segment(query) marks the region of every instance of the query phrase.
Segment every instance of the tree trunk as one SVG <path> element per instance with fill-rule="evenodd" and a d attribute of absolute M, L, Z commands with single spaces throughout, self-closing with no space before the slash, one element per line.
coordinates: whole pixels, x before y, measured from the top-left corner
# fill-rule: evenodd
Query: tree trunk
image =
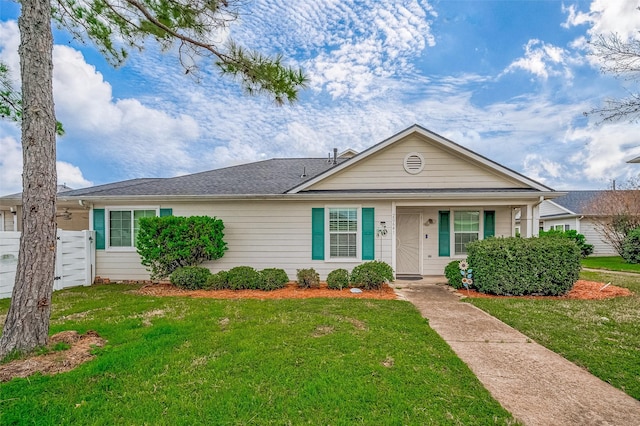
<path fill-rule="evenodd" d="M 21 41 L 19 51 L 21 66 L 23 106 L 22 130 L 23 168 L 22 222 L 23 226 L 15 284 L 10 307 L 0 341 L 0 359 L 12 351 L 26 352 L 47 343 L 55 267 L 56 235 L 55 211 L 57 186 L 56 167 L 56 142 L 55 137 L 56 123 L 54 111 L 52 80 L 52 58 L 53 40 L 51 28 L 51 9 L 50 0 L 21 0 L 22 10 L 19 22 Z"/>

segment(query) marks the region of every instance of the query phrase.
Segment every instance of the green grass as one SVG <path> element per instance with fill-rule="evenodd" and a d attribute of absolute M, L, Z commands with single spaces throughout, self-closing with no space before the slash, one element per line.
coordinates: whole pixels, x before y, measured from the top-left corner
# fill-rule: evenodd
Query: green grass
<path fill-rule="evenodd" d="M 96 350 L 96 358 L 70 372 L 52 376 L 37 375 L 0 384 L 0 424 L 168 424 L 214 424 L 218 425 L 271 424 L 513 424 L 513 419 L 490 395 L 465 365 L 408 302 L 341 299 L 273 300 L 224 300 L 150 297 L 133 294 L 133 286 L 109 285 L 64 290 L 54 295 L 51 333 L 72 329 L 82 332 L 95 330 L 108 341 L 107 347 Z M 0 300 L 0 315 L 5 315 L 9 302 Z"/>
<path fill-rule="evenodd" d="M 586 268 L 599 269 L 603 269 L 607 270 L 640 273 L 640 264 L 635 264 L 627 263 L 621 256 L 608 256 L 606 257 L 589 257 L 582 259 L 582 266 Z"/>
<path fill-rule="evenodd" d="M 640 399 L 640 277 L 618 275 L 596 272 L 583 271 L 580 278 L 593 281 L 610 282 L 615 285 L 628 288 L 634 292 L 634 296 L 598 301 L 505 299 L 466 299 L 470 302 L 522 332 L 534 340 L 578 365 L 584 367 L 593 374 L 625 392 L 636 399 Z"/>

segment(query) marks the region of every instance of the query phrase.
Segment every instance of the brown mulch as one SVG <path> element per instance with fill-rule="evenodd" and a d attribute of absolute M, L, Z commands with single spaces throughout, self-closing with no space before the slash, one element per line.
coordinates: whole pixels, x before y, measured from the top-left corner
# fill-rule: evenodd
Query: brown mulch
<path fill-rule="evenodd" d="M 604 283 L 582 280 L 578 280 L 567 294 L 563 296 L 502 296 L 480 293 L 474 290 L 469 290 L 463 289 L 457 290 L 458 294 L 465 297 L 478 298 L 511 298 L 534 299 L 549 299 L 564 300 L 568 299 L 591 300 L 598 300 L 626 296 L 631 296 L 633 293 L 628 289 L 612 285 L 608 285 Z"/>
<path fill-rule="evenodd" d="M 56 344 L 63 342 L 71 346 L 68 350 L 54 351 L 43 355 L 33 356 L 28 358 L 15 360 L 5 364 L 0 364 L 0 382 L 8 381 L 14 378 L 25 378 L 37 372 L 48 375 L 52 375 L 63 372 L 69 371 L 77 366 L 94 358 L 91 353 L 94 347 L 102 347 L 107 342 L 94 331 L 89 331 L 85 334 L 81 335 L 76 331 L 65 331 L 56 334 L 50 337 L 48 348 L 52 350 Z"/>
<path fill-rule="evenodd" d="M 296 283 L 290 283 L 284 288 L 270 291 L 256 290 L 187 290 L 178 288 L 171 284 L 163 283 L 158 284 L 153 284 L 144 286 L 138 290 L 138 294 L 157 296 L 178 296 L 198 298 L 233 299 L 293 299 L 316 298 L 347 298 L 393 300 L 397 298 L 393 289 L 386 284 L 379 290 L 363 290 L 362 293 L 352 293 L 349 288 L 340 290 L 327 288 L 326 283 L 321 283 L 320 288 L 299 288 Z"/>

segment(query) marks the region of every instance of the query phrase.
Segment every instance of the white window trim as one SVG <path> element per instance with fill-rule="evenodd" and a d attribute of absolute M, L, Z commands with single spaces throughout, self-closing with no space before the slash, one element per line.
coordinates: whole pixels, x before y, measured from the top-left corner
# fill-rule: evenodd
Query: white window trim
<path fill-rule="evenodd" d="M 478 211 L 479 213 L 479 219 L 478 240 L 484 240 L 484 209 L 478 209 L 471 207 L 469 208 L 460 208 L 451 210 L 450 219 L 450 258 L 461 259 L 465 259 L 467 256 L 467 254 L 455 254 L 455 211 L 461 212 Z M 496 223 L 497 221 L 497 213 L 496 215 Z"/>
<path fill-rule="evenodd" d="M 325 262 L 328 263 L 336 262 L 349 263 L 362 263 L 362 205 L 341 204 L 324 205 L 325 218 L 324 216 L 325 224 Z M 358 226 L 356 233 L 356 258 L 348 257 L 331 257 L 330 252 L 330 214 L 329 210 L 332 208 L 339 208 L 343 209 L 354 208 L 356 209 L 356 219 Z"/>
<path fill-rule="evenodd" d="M 136 246 L 126 247 L 112 247 L 110 244 L 110 211 L 121 211 L 148 210 L 155 210 L 157 218 L 160 213 L 160 206 L 109 206 L 105 208 L 105 251 L 116 252 L 136 252 Z"/>

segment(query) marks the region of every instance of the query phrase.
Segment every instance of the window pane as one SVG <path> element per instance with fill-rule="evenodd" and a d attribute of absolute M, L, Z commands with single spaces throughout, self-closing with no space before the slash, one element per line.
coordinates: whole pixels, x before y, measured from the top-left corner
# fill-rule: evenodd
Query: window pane
<path fill-rule="evenodd" d="M 455 254 L 458 255 L 467 253 L 467 248 L 466 250 L 467 243 L 478 240 L 478 233 L 455 233 Z"/>
<path fill-rule="evenodd" d="M 131 240 L 131 211 L 110 211 L 110 225 L 110 239 L 109 244 L 113 247 L 129 247 L 132 245 Z"/>
<path fill-rule="evenodd" d="M 135 210 L 134 213 L 134 246 L 137 241 L 137 236 L 139 229 L 139 219 L 142 217 L 155 217 L 156 215 L 156 211 L 154 210 Z"/>
<path fill-rule="evenodd" d="M 455 211 L 454 214 L 454 232 L 479 232 L 479 219 L 480 215 L 478 211 Z"/>
<path fill-rule="evenodd" d="M 355 258 L 357 255 L 357 208 L 331 208 L 329 211 L 329 245 L 330 257 L 350 257 Z"/>

